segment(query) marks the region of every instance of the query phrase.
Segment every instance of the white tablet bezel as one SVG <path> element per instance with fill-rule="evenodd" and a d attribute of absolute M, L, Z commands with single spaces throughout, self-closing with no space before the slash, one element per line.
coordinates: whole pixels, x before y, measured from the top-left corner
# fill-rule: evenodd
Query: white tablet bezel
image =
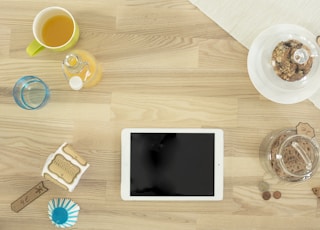
<path fill-rule="evenodd" d="M 201 128 L 124 128 L 121 133 L 121 198 L 124 200 L 167 201 L 196 201 L 207 200 L 215 201 L 223 199 L 223 175 L 224 141 L 223 130 L 219 129 Z M 131 133 L 208 133 L 215 134 L 214 167 L 215 172 L 214 175 L 215 176 L 214 181 L 214 196 L 130 196 L 130 167 Z"/>

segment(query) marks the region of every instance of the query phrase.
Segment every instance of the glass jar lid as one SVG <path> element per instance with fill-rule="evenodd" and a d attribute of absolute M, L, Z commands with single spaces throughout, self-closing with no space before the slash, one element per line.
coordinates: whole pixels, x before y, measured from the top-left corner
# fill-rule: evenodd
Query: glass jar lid
<path fill-rule="evenodd" d="M 294 135 L 287 138 L 281 145 L 277 154 L 276 153 L 276 158 L 283 172 L 282 177 L 287 177 L 284 179 L 288 179 L 292 181 L 304 179 L 308 178 L 316 171 L 318 167 L 319 155 L 319 147 L 316 141 L 307 136 L 301 135 Z"/>

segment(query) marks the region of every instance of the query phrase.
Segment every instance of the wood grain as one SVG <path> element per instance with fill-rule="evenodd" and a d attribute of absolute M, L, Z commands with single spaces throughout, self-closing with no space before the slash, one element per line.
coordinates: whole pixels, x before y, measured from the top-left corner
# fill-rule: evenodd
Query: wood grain
<path fill-rule="evenodd" d="M 54 2 L 35 0 L 26 1 L 2 0 L 0 4 L 2 11 L 0 18 L 0 144 L 0 230 L 23 229 L 55 229 L 48 219 L 47 206 L 49 199 L 60 197 L 68 197 L 79 203 L 81 209 L 78 222 L 73 229 L 146 229 L 194 230 L 229 229 L 318 229 L 319 203 L 310 188 L 320 185 L 320 173 L 316 174 L 311 180 L 303 183 L 284 183 L 273 178 L 262 169 L 259 160 L 259 146 L 264 136 L 272 130 L 295 126 L 300 121 L 309 122 L 315 129 L 319 138 L 320 111 L 307 101 L 292 105 L 280 105 L 267 100 L 256 91 L 249 79 L 246 64 L 248 50 L 186 0 L 116 0 L 68 1 L 58 0 Z M 199 127 L 222 128 L 225 132 L 224 200 L 220 202 L 125 202 L 120 199 L 120 130 L 127 127 Z M 80 39 L 76 48 L 89 50 L 103 66 L 103 79 L 96 87 L 75 92 L 70 89 L 61 71 L 61 62 L 66 52 L 56 53 L 45 50 L 33 58 L 27 56 L 25 49 L 33 38 L 31 29 L 33 18 L 39 10 L 51 5 L 59 5 L 71 11 L 80 26 Z M 90 167 L 83 176 L 75 191 L 70 193 L 49 182 L 44 182 L 50 190 L 19 213 L 10 211 L 10 204 L 42 179 L 41 170 L 48 155 L 53 152 L 65 141 L 69 142 L 78 153 L 90 163 Z M 48 84 L 51 90 L 50 102 L 42 109 L 35 111 L 22 110 L 13 102 L 12 87 L 19 77 L 31 74 L 38 76 Z M 269 182 L 273 191 L 278 190 L 282 192 L 282 199 L 264 201 L 256 184 L 262 180 Z"/>

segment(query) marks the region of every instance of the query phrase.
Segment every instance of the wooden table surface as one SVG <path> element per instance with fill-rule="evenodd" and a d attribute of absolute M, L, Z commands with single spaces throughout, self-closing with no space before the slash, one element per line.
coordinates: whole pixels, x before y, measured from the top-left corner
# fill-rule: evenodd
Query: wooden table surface
<path fill-rule="evenodd" d="M 0 31 L 0 194 L 0 230 L 56 229 L 48 219 L 47 206 L 49 200 L 56 197 L 68 197 L 77 202 L 81 208 L 78 222 L 73 229 L 201 230 L 222 229 L 319 229 L 320 203 L 310 190 L 314 186 L 320 186 L 320 172 L 305 183 L 285 183 L 273 178 L 262 170 L 259 160 L 259 146 L 263 137 L 273 130 L 288 127 L 295 127 L 299 121 L 311 123 L 320 138 L 320 110 L 307 101 L 292 105 L 276 104 L 259 95 L 249 79 L 246 64 L 248 50 L 240 44 L 186 0 L 109 0 L 47 1 L 33 0 L 27 1 L 1 0 Z M 221 128 L 225 133 L 224 200 L 219 202 L 134 202 L 122 201 L 120 197 L 120 131 L 126 127 L 188 127 Z M 71 91 L 61 71 L 61 61 L 67 52 L 57 53 L 46 50 L 31 59 L 24 50 L 33 38 L 31 29 L 34 16 L 42 9 L 53 4 L 67 8 L 74 16 L 80 27 L 80 39 L 75 48 L 85 49 L 91 52 L 103 66 L 103 79 L 96 87 L 79 91 Z M 18 213 L 11 211 L 10 204 L 25 192 L 42 180 L 41 173 L 46 158 L 65 141 L 70 143 L 78 153 L 90 163 L 90 168 L 86 171 L 74 192 L 70 193 L 45 180 L 49 191 Z M 16 80 L 24 75 L 37 75 L 50 86 L 51 99 L 44 108 L 34 111 L 21 110 L 13 101 L 12 88 Z M 271 185 L 270 191 L 282 191 L 282 199 L 263 200 L 257 186 L 263 179 Z"/>

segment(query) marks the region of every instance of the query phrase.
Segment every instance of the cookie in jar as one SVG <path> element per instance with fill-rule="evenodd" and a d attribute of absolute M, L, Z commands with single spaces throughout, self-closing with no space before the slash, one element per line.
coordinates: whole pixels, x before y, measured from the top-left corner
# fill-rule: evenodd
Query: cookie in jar
<path fill-rule="evenodd" d="M 275 48 L 272 53 L 272 65 L 275 72 L 281 79 L 292 82 L 300 80 L 306 76 L 310 71 L 312 67 L 313 62 L 313 58 L 311 56 L 311 52 L 309 48 L 305 45 L 297 40 L 291 39 L 292 40 L 284 41 L 280 42 Z"/>
<path fill-rule="evenodd" d="M 294 128 L 288 128 L 272 132 L 264 138 L 260 146 L 259 155 L 260 153 L 260 161 L 263 167 L 266 171 L 279 178 L 286 181 L 293 182 L 303 181 L 309 179 L 314 175 L 318 168 L 319 156 L 320 148 L 313 129 L 308 123 L 300 123 Z"/>

